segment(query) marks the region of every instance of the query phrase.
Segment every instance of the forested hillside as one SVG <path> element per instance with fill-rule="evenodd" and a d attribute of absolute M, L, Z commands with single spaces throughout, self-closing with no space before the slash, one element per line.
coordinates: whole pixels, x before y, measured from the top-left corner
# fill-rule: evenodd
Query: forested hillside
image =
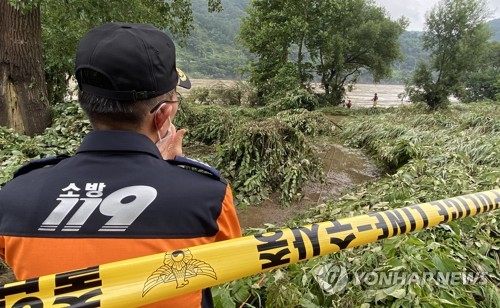
<path fill-rule="evenodd" d="M 186 46 L 178 50 L 178 65 L 188 72 L 192 77 L 199 78 L 215 78 L 234 79 L 238 78 L 238 68 L 244 66 L 249 55 L 235 40 L 239 33 L 241 16 L 245 15 L 245 8 L 248 6 L 249 0 L 222 0 L 224 11 L 217 13 L 208 13 L 206 0 L 193 0 L 192 8 L 195 21 L 195 28 L 192 32 L 191 36 L 187 39 Z"/>
<path fill-rule="evenodd" d="M 193 12 L 195 20 L 195 28 L 183 47 L 179 48 L 178 57 L 179 66 L 186 70 L 192 78 L 237 79 L 241 77 L 240 69 L 244 66 L 250 54 L 236 41 L 239 33 L 241 18 L 245 13 L 245 8 L 249 5 L 249 0 L 222 0 L 224 10 L 219 13 L 208 13 L 206 1 L 202 0 L 193 0 Z M 421 59 L 426 59 L 428 55 L 422 48 L 420 40 L 422 32 L 408 31 L 401 34 L 400 41 L 404 60 L 394 63 L 393 77 L 381 82 L 386 83 L 403 83 L 404 78 L 410 77 Z M 489 22 L 491 28 L 494 33 L 491 40 L 500 42 L 500 19 L 496 19 Z M 371 82 L 370 76 L 363 76 L 361 82 Z"/>
<path fill-rule="evenodd" d="M 403 60 L 393 63 L 393 71 L 392 78 L 384 80 L 382 80 L 382 83 L 399 84 L 404 83 L 405 78 L 409 78 L 413 73 L 417 67 L 420 61 L 425 60 L 429 56 L 428 52 L 424 51 L 422 46 L 421 39 L 423 32 L 413 31 L 405 31 L 399 38 L 401 52 L 403 56 Z M 363 76 L 362 82 L 367 82 L 371 84 L 372 80 L 371 76 Z"/>

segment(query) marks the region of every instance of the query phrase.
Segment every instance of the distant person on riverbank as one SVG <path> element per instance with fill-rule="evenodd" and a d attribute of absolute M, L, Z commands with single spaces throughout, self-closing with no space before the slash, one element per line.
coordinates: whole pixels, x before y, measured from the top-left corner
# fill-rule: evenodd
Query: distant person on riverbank
<path fill-rule="evenodd" d="M 377 107 L 378 101 L 378 97 L 377 93 L 375 93 L 373 99 L 372 98 L 373 106 L 371 107 L 375 108 Z"/>
<path fill-rule="evenodd" d="M 351 109 L 352 105 L 352 101 L 349 99 L 346 106 L 347 106 L 348 109 Z"/>
<path fill-rule="evenodd" d="M 185 130 L 176 131 L 173 121 L 181 102 L 177 87 L 191 88 L 190 80 L 176 66 L 175 44 L 165 33 L 151 25 L 124 23 L 107 23 L 88 32 L 77 47 L 75 74 L 79 88 L 79 102 L 94 129 L 86 135 L 74 156 L 61 155 L 32 161 L 16 171 L 13 178 L 0 191 L 0 255 L 12 269 L 18 281 L 51 274 L 84 268 L 95 270 L 97 265 L 155 254 L 165 253 L 165 261 L 143 277 L 158 275 L 157 281 L 148 288 L 167 283 L 181 287 L 188 283 L 186 273 L 203 273 L 197 263 L 188 263 L 190 254 L 185 248 L 241 237 L 241 231 L 234 204 L 231 188 L 218 171 L 209 166 L 182 156 L 182 140 Z M 213 307 L 212 296 L 209 287 L 144 307 Z M 66 285 L 65 289 L 84 289 L 91 276 L 82 274 L 78 278 L 62 276 L 61 286 Z M 67 297 L 66 302 L 80 304 L 82 299 L 97 305 L 99 299 L 90 292 L 81 297 Z"/>

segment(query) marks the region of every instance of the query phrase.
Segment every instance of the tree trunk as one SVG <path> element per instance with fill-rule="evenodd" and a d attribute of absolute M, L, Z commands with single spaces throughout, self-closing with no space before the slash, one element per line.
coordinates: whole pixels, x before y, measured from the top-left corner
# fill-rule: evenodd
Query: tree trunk
<path fill-rule="evenodd" d="M 306 34 L 305 30 L 302 30 L 300 36 L 299 44 L 298 57 L 298 65 L 299 75 L 301 83 L 301 86 L 305 86 L 306 82 L 308 81 L 306 76 L 306 72 L 303 63 L 304 57 L 303 52 L 303 48 L 305 44 L 305 38 Z M 307 22 L 309 18 L 308 17 L 309 1 L 305 1 L 305 6 L 302 11 L 303 11 L 304 15 L 303 16 L 303 22 Z"/>
<path fill-rule="evenodd" d="M 26 12 L 16 9 L 9 4 L 7 0 L 0 0 L 0 125 L 12 128 L 21 134 L 32 135 L 42 133 L 51 122 L 50 110 L 47 98 L 47 91 L 43 72 L 41 42 L 41 29 L 40 10 L 38 6 L 34 6 L 30 11 Z"/>

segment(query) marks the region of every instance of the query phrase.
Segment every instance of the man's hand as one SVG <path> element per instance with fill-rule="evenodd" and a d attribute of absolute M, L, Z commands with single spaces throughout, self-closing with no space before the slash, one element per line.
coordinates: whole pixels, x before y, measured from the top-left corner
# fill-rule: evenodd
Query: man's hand
<path fill-rule="evenodd" d="M 171 123 L 170 129 L 172 133 L 170 137 L 159 149 L 162 155 L 163 159 L 167 160 L 176 158 L 174 156 L 182 156 L 182 141 L 186 130 L 184 129 L 177 131 L 174 125 Z"/>

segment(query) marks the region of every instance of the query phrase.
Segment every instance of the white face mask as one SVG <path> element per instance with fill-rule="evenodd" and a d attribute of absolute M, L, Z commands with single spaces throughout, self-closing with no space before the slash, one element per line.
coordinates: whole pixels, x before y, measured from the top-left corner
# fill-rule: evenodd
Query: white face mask
<path fill-rule="evenodd" d="M 167 133 L 167 135 L 163 138 L 161 138 L 160 133 L 158 130 L 158 135 L 159 139 L 155 144 L 160 148 L 163 144 L 167 142 L 172 134 L 171 135 L 171 131 L 170 129 Z"/>
<path fill-rule="evenodd" d="M 157 127 L 158 140 L 159 139 L 155 144 L 156 144 L 156 146 L 160 148 L 161 146 L 169 140 L 172 134 L 172 130 L 171 129 L 172 123 L 170 118 L 169 116 L 169 121 L 170 123 L 169 128 L 166 135 L 162 139 L 160 131 Z"/>

